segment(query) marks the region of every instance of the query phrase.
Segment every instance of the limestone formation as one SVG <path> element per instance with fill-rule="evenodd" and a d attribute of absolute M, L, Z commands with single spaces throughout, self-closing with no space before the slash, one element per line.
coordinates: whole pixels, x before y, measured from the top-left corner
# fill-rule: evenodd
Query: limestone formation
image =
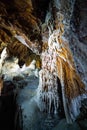
<path fill-rule="evenodd" d="M 1 0 L 0 3 L 0 51 L 1 55 L 0 64 L 0 70 L 2 70 L 2 66 L 4 69 L 4 65 L 3 63 L 8 61 L 8 58 L 15 57 L 19 58 L 18 63 L 12 63 L 17 66 L 17 70 L 19 69 L 22 74 L 22 67 L 26 68 L 26 71 L 24 75 L 28 74 L 27 70 L 29 69 L 28 65 L 34 61 L 35 61 L 33 68 L 40 69 L 39 76 L 39 85 L 37 91 L 37 103 L 41 111 L 58 114 L 59 109 L 64 113 L 68 123 L 75 121 L 80 113 L 81 104 L 83 99 L 87 98 L 87 92 L 84 83 L 81 81 L 87 76 L 87 72 L 84 74 L 79 76 L 77 71 L 81 69 L 76 68 L 76 63 L 81 64 L 80 68 L 87 65 L 82 65 L 86 63 L 86 58 L 83 64 L 79 61 L 80 58 L 82 62 L 82 56 L 78 59 L 77 55 L 78 51 L 80 53 L 77 49 L 80 48 L 83 55 L 86 54 L 87 47 L 84 46 L 84 52 L 82 49 L 82 44 L 77 40 L 74 34 L 70 32 L 70 25 L 72 17 L 74 13 L 74 0 L 47 0 L 49 1 L 43 0 L 11 0 L 9 1 L 5 0 Z M 8 57 L 3 59 L 2 56 L 5 47 L 6 47 Z M 75 51 L 74 59 L 71 51 L 70 48 Z M 77 48 L 71 48 L 78 42 Z M 70 43 L 70 36 L 73 40 Z M 78 21 L 78 17 L 77 19 L 75 15 L 76 21 Z M 82 29 L 79 24 L 79 29 L 80 27 L 82 32 Z M 1 74 L 5 71 L 1 71 L 0 74 Z M 2 87 L 2 80 L 1 82 L 1 89 Z M 85 43 L 86 41 L 86 35 L 85 37 Z M 86 70 L 86 68 L 82 70 Z M 15 75 L 12 78 L 13 81 L 13 78 Z M 82 14 L 81 17 L 82 19 Z M 5 75 L 6 77 L 6 72 Z"/>

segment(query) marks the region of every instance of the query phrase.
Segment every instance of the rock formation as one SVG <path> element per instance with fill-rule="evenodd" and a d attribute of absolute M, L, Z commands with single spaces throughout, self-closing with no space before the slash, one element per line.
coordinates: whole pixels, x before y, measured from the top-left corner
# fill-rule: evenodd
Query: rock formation
<path fill-rule="evenodd" d="M 1 97 L 1 92 L 3 88 L 3 77 L 0 77 L 0 95 Z"/>
<path fill-rule="evenodd" d="M 74 32 L 70 30 L 70 27 L 76 25 L 78 20 L 77 15 L 75 15 L 77 4 L 78 3 L 82 4 L 80 0 L 65 0 L 67 1 L 61 0 L 48 0 L 48 2 L 45 0 L 22 0 L 24 1 L 18 0 L 11 0 L 9 1 L 5 0 L 1 0 L 0 3 L 1 8 L 0 9 L 0 53 L 6 46 L 9 57 L 14 56 L 19 58 L 19 63 L 21 67 L 25 62 L 28 66 L 32 60 L 35 59 L 37 68 L 41 69 L 39 77 L 40 79 L 38 90 L 37 94 L 39 98 L 37 102 L 40 104 L 41 110 L 51 113 L 52 112 L 57 114 L 59 107 L 63 106 L 65 115 L 68 123 L 70 123 L 76 119 L 80 112 L 81 102 L 83 99 L 87 98 L 87 93 L 85 89 L 86 81 L 86 75 L 87 73 L 83 73 L 79 76 L 78 74 L 81 68 L 87 69 L 79 60 L 82 61 L 82 57 L 78 58 L 79 51 L 76 51 L 76 49 L 80 48 L 82 55 L 86 54 L 87 47 L 84 43 L 84 52 L 82 49 L 82 42 L 86 43 L 86 35 L 82 36 L 82 26 L 81 21 L 83 16 L 81 15 L 79 26 L 75 27 L 76 31 L 80 30 L 81 32 L 77 33 L 79 36 L 76 37 Z M 78 64 L 81 64 L 78 70 Z M 71 52 L 70 48 L 72 49 L 73 55 Z M 86 64 L 87 62 L 84 61 L 82 62 Z M 79 6 L 79 7 L 81 11 L 81 7 Z M 85 41 L 83 40 L 85 36 Z M 79 38 L 80 39 L 81 42 L 79 42 Z M 74 59 L 75 59 L 75 63 L 74 64 Z M 85 19 L 84 24 L 85 26 Z M 74 55 L 74 58 L 73 60 L 73 56 Z M 82 79 L 84 82 L 83 84 Z M 73 22 L 73 24 L 70 23 Z"/>
<path fill-rule="evenodd" d="M 63 16 L 61 12 L 61 6 L 59 9 L 58 5 L 57 7 L 55 1 L 51 1 L 49 11 L 46 17 L 48 29 L 48 46 L 46 50 L 43 52 L 42 50 L 42 69 L 40 72 L 40 77 L 39 88 L 40 98 L 39 102 L 42 110 L 43 112 L 44 110 L 50 113 L 52 112 L 57 113 L 60 105 L 60 97 L 58 92 L 58 88 L 59 86 L 57 78 L 59 78 L 61 86 L 61 91 L 63 103 L 64 111 L 68 123 L 69 123 L 75 120 L 76 120 L 77 116 L 80 114 L 81 102 L 83 99 L 87 98 L 87 91 L 85 90 L 85 86 L 83 82 L 81 80 L 79 76 L 76 71 L 73 58 L 70 50 L 68 46 L 67 40 L 66 40 L 69 32 L 68 31 L 70 31 L 65 28 L 65 32 L 64 31 L 64 27 L 62 23 L 63 21 Z M 69 20 L 70 17 L 66 19 L 69 21 L 64 24 L 68 23 L 67 24 L 69 30 L 69 25 L 70 19 Z M 67 34 L 67 35 L 65 34 L 63 36 L 63 32 L 66 33 L 67 30 Z M 45 37 L 44 33 L 42 36 L 44 36 Z M 71 12 L 72 14 L 72 9 Z M 41 105 L 42 103 L 42 107 Z"/>

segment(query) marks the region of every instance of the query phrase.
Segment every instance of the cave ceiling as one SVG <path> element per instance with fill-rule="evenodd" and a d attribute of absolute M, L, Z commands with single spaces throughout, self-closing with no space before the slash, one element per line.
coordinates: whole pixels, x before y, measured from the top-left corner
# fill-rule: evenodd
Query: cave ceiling
<path fill-rule="evenodd" d="M 0 38 L 0 52 L 2 52 L 3 48 L 6 47 L 7 47 L 8 53 L 12 56 L 16 56 L 21 59 L 25 61 L 25 59 L 27 60 L 30 54 L 33 54 L 35 56 L 33 53 L 35 52 L 37 55 L 41 52 L 42 44 L 41 27 L 41 25 L 44 21 L 46 13 L 46 10 L 48 6 L 49 1 L 47 2 L 43 0 L 42 1 L 40 0 L 8 0 L 1 0 L 0 3 Z M 24 39 L 27 43 L 29 46 L 28 48 L 20 42 L 16 37 L 15 39 L 15 35 L 19 35 L 24 37 L 26 39 Z"/>
<path fill-rule="evenodd" d="M 40 55 L 42 48 L 43 41 L 42 38 L 43 33 L 42 32 L 42 26 L 45 21 L 45 17 L 49 7 L 50 0 L 0 0 L 0 54 L 5 46 L 7 48 L 9 55 L 13 56 L 17 56 L 20 60 L 27 61 L 27 60 L 29 56 L 30 55 L 35 53 L 35 55 Z M 87 43 L 87 14 L 86 16 L 87 11 L 86 6 L 87 0 L 83 0 L 85 1 L 83 2 L 80 0 L 76 0 L 75 4 L 74 13 L 74 19 L 72 20 L 74 24 L 79 37 L 79 39 L 83 41 L 83 43 Z M 60 1 L 61 7 L 61 11 L 63 11 L 66 16 L 67 20 L 69 15 L 70 14 L 66 15 L 66 14 L 64 11 L 70 12 L 70 7 L 69 5 L 72 0 L 69 3 L 69 0 L 66 1 L 62 0 Z M 28 49 L 25 45 L 21 44 L 21 43 L 18 36 L 22 36 L 20 37 L 25 39 L 21 39 L 23 40 L 27 43 Z M 46 31 L 46 36 L 48 35 Z M 68 9 L 69 11 L 66 10 Z M 23 48 L 23 52 L 22 50 Z M 55 11 L 54 12 L 55 14 Z M 25 52 L 27 53 L 24 53 Z"/>

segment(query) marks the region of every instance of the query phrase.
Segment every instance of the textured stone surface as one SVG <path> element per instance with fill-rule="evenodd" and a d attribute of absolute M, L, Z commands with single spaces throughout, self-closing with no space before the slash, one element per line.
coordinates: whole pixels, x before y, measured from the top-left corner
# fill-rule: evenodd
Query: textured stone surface
<path fill-rule="evenodd" d="M 65 119 L 62 119 L 59 123 L 53 130 L 81 130 L 79 126 L 76 122 L 72 124 L 67 124 L 67 123 Z"/>
<path fill-rule="evenodd" d="M 87 20 L 87 10 L 86 6 L 87 4 L 87 0 L 83 0 L 85 1 L 83 2 L 80 0 L 76 0 L 76 1 L 73 11 L 73 16 L 71 22 L 71 27 L 72 27 L 71 29 L 70 47 L 71 47 L 73 54 L 76 65 L 77 70 L 82 79 L 85 84 L 85 85 L 87 89 L 87 68 L 86 70 L 87 61 L 86 56 L 87 58 L 87 38 L 86 40 L 87 34 L 87 24 L 86 26 Z M 72 25 L 73 25 L 74 25 L 73 28 Z"/>
<path fill-rule="evenodd" d="M 9 57 L 14 56 L 19 58 L 19 63 L 21 67 L 25 62 L 28 66 L 32 60 L 35 59 L 36 61 L 36 67 L 40 69 L 41 67 L 41 62 L 40 55 L 41 57 L 41 52 L 48 48 L 47 42 L 49 37 L 53 32 L 56 29 L 60 28 L 61 32 L 64 33 L 65 38 L 69 41 L 69 46 L 71 49 L 74 57 L 76 69 L 85 85 L 87 88 L 87 44 L 86 46 L 87 40 L 87 24 L 86 26 L 87 20 L 87 11 L 86 7 L 87 3 L 87 0 L 84 0 L 84 2 L 80 0 L 76 0 L 74 4 L 74 0 L 65 0 L 67 1 L 61 0 L 52 0 L 47 2 L 47 0 L 8 0 L 1 0 L 0 3 L 0 54 L 4 48 L 7 47 L 7 50 Z M 59 36 L 58 39 L 60 43 L 61 43 L 61 40 Z M 68 73 L 68 69 L 65 69 L 67 73 Z M 64 65 L 67 67 L 66 62 Z M 65 125 L 66 127 L 66 123 L 65 121 Z M 76 126 L 78 128 L 77 123 Z M 62 22 L 63 24 L 60 23 Z M 67 57 L 70 58 L 72 57 Z M 68 77 L 70 76 L 69 74 Z M 74 128 L 73 126 L 72 129 Z"/>

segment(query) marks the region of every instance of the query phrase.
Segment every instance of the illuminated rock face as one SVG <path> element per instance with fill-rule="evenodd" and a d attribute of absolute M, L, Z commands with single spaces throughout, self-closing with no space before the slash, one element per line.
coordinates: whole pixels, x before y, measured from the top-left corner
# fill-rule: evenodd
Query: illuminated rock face
<path fill-rule="evenodd" d="M 57 79 L 57 75 L 56 60 L 56 54 L 55 49 L 53 52 L 53 47 L 51 50 L 49 49 L 42 53 L 42 70 L 40 72 L 40 79 L 39 86 L 39 90 L 41 94 L 40 99 L 42 103 L 41 102 L 42 106 L 41 104 L 42 108 L 41 108 L 44 112 L 44 110 L 50 113 L 57 113 L 58 105 L 58 88 Z"/>
<path fill-rule="evenodd" d="M 46 49 L 43 53 L 42 51 L 42 70 L 40 72 L 39 90 L 40 94 L 41 94 L 40 99 L 41 97 L 40 101 L 43 103 L 40 104 L 42 108 L 40 108 L 44 111 L 45 110 L 46 112 L 53 113 L 58 113 L 58 109 L 60 104 L 58 93 L 58 87 L 60 87 L 58 83 L 58 78 L 57 67 L 56 63 L 57 57 L 57 48 L 61 47 L 60 46 L 59 43 L 56 42 L 58 42 L 57 37 L 58 31 L 54 31 L 52 35 L 49 38 L 48 42 L 48 46 L 47 51 Z"/>
<path fill-rule="evenodd" d="M 77 73 L 75 69 L 73 58 L 69 48 L 68 45 L 67 41 L 62 37 L 59 35 L 61 34 L 59 30 L 55 30 L 49 37 L 48 42 L 48 46 L 47 50 L 44 51 L 46 52 L 42 52 L 42 68 L 39 75 L 40 77 L 38 92 L 39 96 L 39 105 L 41 110 L 50 113 L 58 113 L 58 109 L 61 101 L 59 96 L 58 89 L 60 87 L 57 79 L 59 79 L 61 84 L 61 89 L 63 106 L 65 115 L 68 123 L 70 123 L 76 119 L 76 118 L 80 113 L 81 101 L 86 98 L 87 98 L 87 92 L 85 89 L 85 87 Z M 60 39 L 57 38 L 59 37 Z"/>

